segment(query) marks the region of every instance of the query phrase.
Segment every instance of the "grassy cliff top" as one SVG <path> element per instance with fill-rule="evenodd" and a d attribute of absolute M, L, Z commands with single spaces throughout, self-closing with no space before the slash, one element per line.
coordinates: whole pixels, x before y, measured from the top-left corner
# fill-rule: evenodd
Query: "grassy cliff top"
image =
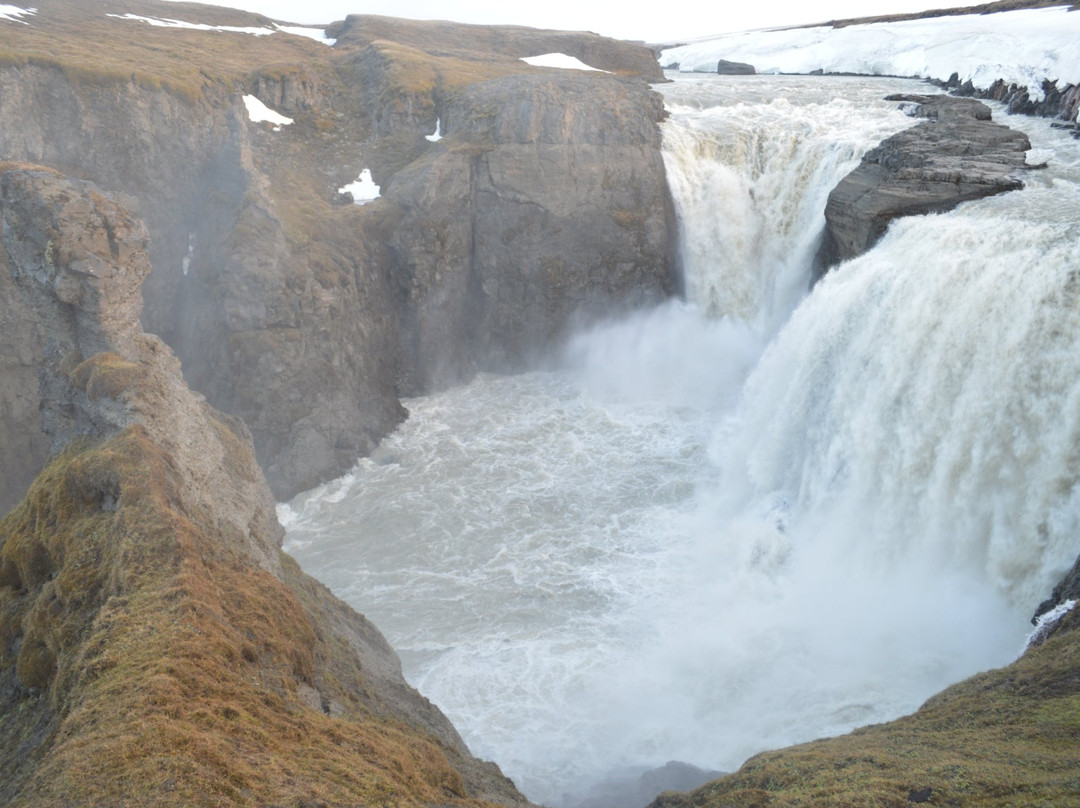
<path fill-rule="evenodd" d="M 34 4 L 38 13 L 20 18 L 25 22 L 0 21 L 0 64 L 36 64 L 60 66 L 73 77 L 96 83 L 134 80 L 151 88 L 164 87 L 192 101 L 214 85 L 227 87 L 267 63 L 319 60 L 330 48 L 307 37 L 282 33 L 257 36 L 252 34 L 155 26 L 140 20 L 117 18 L 126 15 L 178 20 L 195 24 L 272 29 L 273 22 L 264 16 L 199 4 L 115 0 L 87 3 L 76 0 L 43 0 Z"/>
<path fill-rule="evenodd" d="M 283 555 L 281 577 L 259 568 L 224 540 L 214 511 L 186 511 L 179 503 L 185 469 L 138 424 L 101 443 L 83 439 L 55 459 L 36 480 L 25 500 L 0 522 L 0 745 L 0 803 L 11 806 L 440 805 L 481 806 L 486 777 L 495 792 L 513 793 L 496 771 L 486 774 L 449 742 L 407 721 L 393 703 L 396 697 L 384 687 L 354 647 L 371 628 Z M 98 376 L 109 383 L 94 395 L 142 395 L 155 378 L 141 365 L 104 353 L 85 361 L 70 375 L 76 385 Z M 239 463 L 251 462 L 228 419 L 211 414 L 208 424 Z M 472 788 L 464 783 L 462 765 L 474 771 Z"/>
<path fill-rule="evenodd" d="M 15 20 L 0 20 L 0 65 L 36 64 L 58 66 L 74 77 L 93 84 L 133 80 L 153 89 L 161 87 L 193 102 L 215 86 L 230 91 L 257 71 L 274 65 L 327 64 L 348 58 L 349 53 L 370 45 L 395 43 L 408 70 L 425 60 L 438 63 L 447 86 L 460 86 L 490 77 L 531 70 L 518 58 L 558 50 L 595 63 L 598 68 L 655 79 L 662 77 L 649 50 L 591 34 L 399 20 L 380 17 L 353 17 L 330 26 L 330 34 L 340 38 L 335 48 L 306 36 L 276 31 L 275 21 L 262 15 L 208 5 L 147 0 L 101 0 L 90 4 L 79 0 L 43 0 L 34 4 L 36 12 Z M 210 30 L 154 25 L 127 15 L 206 26 L 267 31 L 265 35 L 224 30 Z"/>

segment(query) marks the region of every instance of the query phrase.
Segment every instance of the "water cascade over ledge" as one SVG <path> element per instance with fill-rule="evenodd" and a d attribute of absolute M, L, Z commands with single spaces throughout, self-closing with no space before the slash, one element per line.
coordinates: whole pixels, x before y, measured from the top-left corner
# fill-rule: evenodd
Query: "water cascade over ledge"
<path fill-rule="evenodd" d="M 554 806 L 576 806 L 608 775 L 680 760 L 710 769 L 733 769 L 754 752 L 898 717 L 952 681 L 1010 660 L 1020 651 L 1033 609 L 1080 551 L 1080 307 L 1079 226 L 1069 212 L 1080 209 L 1080 148 L 1042 121 L 1015 121 L 1050 158 L 1050 169 L 1029 175 L 1025 190 L 898 222 L 870 253 L 837 269 L 804 297 L 827 191 L 880 139 L 910 123 L 880 97 L 922 85 L 894 80 L 763 77 L 735 80 L 697 76 L 669 85 L 665 156 L 680 219 L 689 301 L 667 304 L 578 334 L 555 371 L 480 377 L 467 386 L 407 402 L 410 418 L 350 474 L 279 507 L 290 550 L 310 572 L 378 624 L 402 656 L 407 678 L 447 713 L 476 754 L 496 760 L 530 798 Z"/>

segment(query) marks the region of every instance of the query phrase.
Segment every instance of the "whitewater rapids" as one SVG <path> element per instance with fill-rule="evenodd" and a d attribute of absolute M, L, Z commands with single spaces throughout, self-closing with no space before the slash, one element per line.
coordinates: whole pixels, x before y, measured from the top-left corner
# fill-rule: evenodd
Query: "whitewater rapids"
<path fill-rule="evenodd" d="M 880 97 L 926 87 L 900 80 L 697 76 L 668 84 L 665 158 L 680 221 L 688 298 L 579 333 L 553 371 L 479 377 L 470 385 L 406 402 L 411 417 L 348 475 L 279 506 L 289 553 L 382 629 L 402 657 L 407 679 L 446 712 L 476 755 L 494 759 L 531 799 L 554 806 L 577 806 L 594 783 L 615 772 L 678 760 L 713 769 L 733 770 L 752 753 L 901 716 L 953 681 L 1016 657 L 1034 608 L 1080 551 L 1080 263 L 1074 247 L 1080 237 L 1080 159 L 1077 144 L 1040 121 L 1007 121 L 1025 128 L 1051 168 L 1030 174 L 1026 190 L 964 205 L 951 213 L 898 221 L 875 250 L 831 273 L 806 297 L 827 192 L 883 137 L 913 123 Z"/>

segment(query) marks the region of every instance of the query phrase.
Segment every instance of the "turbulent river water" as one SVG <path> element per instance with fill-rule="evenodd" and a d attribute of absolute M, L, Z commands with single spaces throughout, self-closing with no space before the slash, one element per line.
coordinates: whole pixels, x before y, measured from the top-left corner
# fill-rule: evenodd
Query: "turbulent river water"
<path fill-rule="evenodd" d="M 447 713 L 476 754 L 496 760 L 532 800 L 572 807 L 609 775 L 677 760 L 728 771 L 756 752 L 893 718 L 969 673 L 1009 662 L 1021 649 L 1033 609 L 1080 550 L 1080 223 L 1080 149 L 1044 121 L 1008 120 L 1028 131 L 1049 168 L 1029 174 L 1025 190 L 967 204 L 948 214 L 900 220 L 873 251 L 833 272 L 806 295 L 827 192 L 882 138 L 912 123 L 881 96 L 925 86 L 882 79 L 695 76 L 661 87 L 672 115 L 665 124 L 665 159 L 680 221 L 687 298 L 578 333 L 548 369 L 510 377 L 483 375 L 467 386 L 406 402 L 411 417 L 349 475 L 279 506 L 290 552 L 312 573 L 379 626 L 402 656 L 407 678 Z"/>

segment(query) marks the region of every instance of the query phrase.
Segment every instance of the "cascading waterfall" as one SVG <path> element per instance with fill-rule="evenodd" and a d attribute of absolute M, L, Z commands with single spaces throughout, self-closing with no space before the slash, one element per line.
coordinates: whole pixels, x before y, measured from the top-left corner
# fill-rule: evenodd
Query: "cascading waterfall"
<path fill-rule="evenodd" d="M 769 79 L 683 76 L 664 91 L 671 116 L 664 129 L 664 159 L 679 219 L 686 297 L 712 316 L 726 315 L 751 324 L 764 338 L 773 335 L 808 290 L 809 270 L 824 226 L 824 210 L 829 192 L 858 164 L 863 154 L 889 135 L 915 122 L 881 97 L 889 92 L 887 81 L 874 86 L 857 79 L 836 79 L 846 90 L 793 76 L 781 84 Z M 911 82 L 894 82 L 894 91 L 911 91 Z M 717 98 L 737 98 L 737 103 L 717 104 Z"/>
<path fill-rule="evenodd" d="M 880 96 L 920 86 L 886 79 L 692 78 L 669 84 L 665 155 L 681 220 L 691 303 L 673 302 L 578 335 L 558 371 L 481 377 L 466 387 L 407 402 L 411 418 L 350 474 L 280 507 L 289 549 L 303 565 L 376 623 L 401 653 L 408 678 L 449 715 L 476 754 L 495 759 L 533 800 L 575 807 L 609 774 L 676 761 L 729 770 L 754 752 L 896 717 L 963 675 L 1008 662 L 1020 650 L 1031 611 L 1080 550 L 1080 368 L 1080 266 L 1074 248 L 1080 229 L 1069 214 L 1080 206 L 1079 146 L 1039 121 L 1023 121 L 1037 146 L 1053 154 L 1050 170 L 1030 175 L 1025 191 L 971 203 L 947 214 L 898 221 L 875 250 L 829 274 L 800 305 L 827 191 L 871 144 L 906 124 Z"/>

